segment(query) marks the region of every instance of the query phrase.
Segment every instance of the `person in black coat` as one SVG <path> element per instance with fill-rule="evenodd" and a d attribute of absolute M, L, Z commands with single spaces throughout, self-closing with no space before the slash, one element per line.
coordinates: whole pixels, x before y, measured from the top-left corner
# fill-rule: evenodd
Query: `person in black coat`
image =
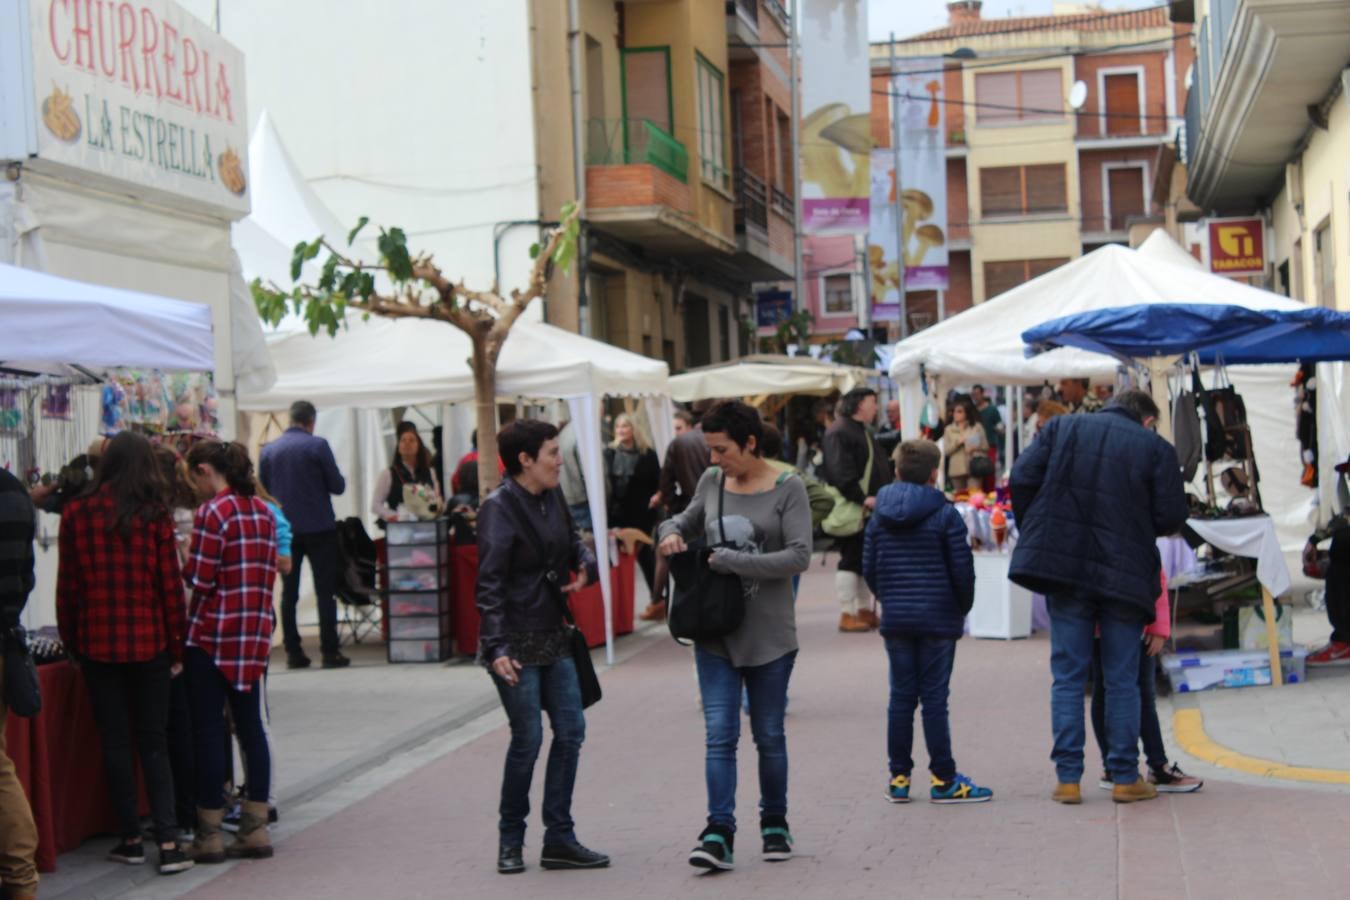
<path fill-rule="evenodd" d="M 497 445 L 508 476 L 481 504 L 477 520 L 479 563 L 475 603 L 480 613 L 479 662 L 488 668 L 509 721 L 510 735 L 500 799 L 498 871 L 510 875 L 524 870 L 523 850 L 532 774 L 542 745 L 541 710 L 547 710 L 553 735 L 544 782 L 543 817 L 546 829 L 540 865 L 549 869 L 605 867 L 610 859 L 581 845 L 575 837 L 571 801 L 585 725 L 579 681 L 571 651 L 571 635 L 561 610 L 571 594 L 598 578 L 595 558 L 578 535 L 558 486 L 562 465 L 557 428 L 546 422 L 519 419 L 500 431 Z"/>
<path fill-rule="evenodd" d="M 863 505 L 869 512 L 874 506 L 878 491 L 891 481 L 890 461 L 867 425 L 875 420 L 878 409 L 877 392 L 865 387 L 852 389 L 840 400 L 840 413 L 823 438 L 824 480 L 841 492 L 845 499 Z M 878 619 L 872 610 L 862 578 L 862 560 L 864 536 L 861 531 L 855 535 L 837 539 L 840 556 L 836 578 L 836 591 L 841 607 L 840 632 L 864 632 L 878 627 Z"/>
<path fill-rule="evenodd" d="M 1118 803 L 1153 798 L 1157 792 L 1138 776 L 1139 695 L 1136 681 L 1143 628 L 1153 620 L 1161 566 L 1155 538 L 1179 531 L 1187 516 L 1187 505 L 1175 448 L 1151 430 L 1160 411 L 1144 391 L 1129 390 L 1096 416 L 1059 416 L 1048 423 L 1014 466 L 1010 484 L 1019 537 L 1010 565 L 1010 580 L 1046 596 L 1051 617 L 1053 755 L 1059 782 L 1052 799 L 1078 804 L 1084 761 L 1083 689 L 1091 666 L 1094 633 L 1100 631 L 1107 704 L 1107 767 Z"/>
<path fill-rule="evenodd" d="M 632 418 L 626 414 L 620 414 L 615 420 L 615 440 L 604 451 L 608 500 L 608 524 L 610 529 L 636 529 L 651 538 L 657 523 L 661 498 L 661 465 L 656 453 L 639 433 Z M 656 562 L 653 544 L 647 543 L 638 546 L 637 561 L 648 586 L 649 595 L 655 596 L 654 578 Z"/>

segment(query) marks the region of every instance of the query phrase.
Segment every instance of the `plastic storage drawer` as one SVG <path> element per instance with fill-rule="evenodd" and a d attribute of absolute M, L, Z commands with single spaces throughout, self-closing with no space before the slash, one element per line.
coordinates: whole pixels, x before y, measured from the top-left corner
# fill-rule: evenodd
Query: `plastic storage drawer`
<path fill-rule="evenodd" d="M 439 662 L 448 659 L 450 655 L 450 639 L 446 638 L 390 640 L 388 644 L 390 663 Z"/>
<path fill-rule="evenodd" d="M 434 544 L 445 541 L 448 528 L 448 519 L 439 519 L 432 521 L 402 522 L 386 522 L 386 540 L 389 545 Z"/>
<path fill-rule="evenodd" d="M 389 621 L 389 636 L 390 640 L 413 639 L 437 639 L 450 636 L 450 624 L 448 614 L 440 616 L 411 616 L 391 617 Z"/>

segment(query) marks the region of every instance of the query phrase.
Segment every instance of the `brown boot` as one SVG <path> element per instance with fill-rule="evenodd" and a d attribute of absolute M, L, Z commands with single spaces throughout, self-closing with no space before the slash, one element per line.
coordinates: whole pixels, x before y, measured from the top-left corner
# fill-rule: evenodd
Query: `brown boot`
<path fill-rule="evenodd" d="M 857 618 L 867 625 L 871 629 L 878 629 L 880 625 L 880 621 L 878 616 L 871 608 L 859 610 Z"/>
<path fill-rule="evenodd" d="M 1129 803 L 1154 799 L 1158 796 L 1157 788 L 1142 778 L 1133 783 L 1125 785 L 1117 784 L 1112 787 L 1112 799 L 1117 803 Z"/>
<path fill-rule="evenodd" d="M 197 825 L 193 842 L 187 853 L 197 864 L 217 864 L 225 862 L 225 842 L 221 827 L 225 809 L 209 809 L 197 808 Z"/>
<path fill-rule="evenodd" d="M 660 621 L 665 619 L 667 614 L 667 606 L 666 602 L 662 601 L 653 603 L 648 605 L 638 617 L 644 621 Z"/>
<path fill-rule="evenodd" d="M 226 854 L 231 858 L 249 858 L 260 859 L 273 857 L 273 851 L 267 826 L 269 810 L 267 802 L 247 801 L 242 806 L 240 822 L 235 841 L 226 848 Z"/>
<path fill-rule="evenodd" d="M 872 629 L 868 624 L 859 617 L 848 613 L 842 613 L 839 624 L 839 631 L 847 633 L 863 633 L 868 632 Z"/>
<path fill-rule="evenodd" d="M 1078 805 L 1082 803 L 1082 797 L 1081 788 L 1078 783 L 1058 783 L 1053 791 L 1051 799 L 1055 802 L 1067 805 Z"/>

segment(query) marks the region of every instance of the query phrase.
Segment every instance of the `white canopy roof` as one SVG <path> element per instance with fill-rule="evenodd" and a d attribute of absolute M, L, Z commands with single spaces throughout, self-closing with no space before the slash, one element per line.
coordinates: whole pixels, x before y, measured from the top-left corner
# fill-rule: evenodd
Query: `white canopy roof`
<path fill-rule="evenodd" d="M 835 391 L 846 392 L 856 386 L 866 384 L 868 370 L 802 357 L 756 355 L 725 363 L 700 368 L 669 378 L 670 394 L 676 401 L 689 402 L 702 399 L 744 397 L 765 394 L 803 394 L 826 395 Z"/>
<path fill-rule="evenodd" d="M 1300 309 L 1304 304 L 1219 276 L 1212 275 L 1155 244 L 1148 253 L 1116 245 L 1105 246 L 896 344 L 890 370 L 896 381 L 916 379 L 921 365 L 931 374 L 941 375 L 949 382 L 974 381 L 1001 384 L 1035 384 L 1066 377 L 1110 377 L 1118 364 L 1111 357 L 1070 349 L 1057 350 L 1031 359 L 1025 358 L 1022 331 L 1058 316 L 1101 308 L 1144 303 L 1196 303 L 1229 304 L 1254 309 Z"/>
<path fill-rule="evenodd" d="M 268 337 L 278 378 L 268 391 L 238 395 L 240 409 L 259 411 L 282 409 L 301 397 L 323 407 L 369 408 L 471 401 L 474 395 L 469 337 L 449 323 L 415 319 L 362 318 L 349 315 L 347 327 L 331 339 L 324 332 L 313 338 L 306 331 Z M 668 372 L 667 364 L 545 324 L 520 321 L 512 328 L 499 361 L 497 380 L 499 397 L 556 398 L 585 395 L 637 396 L 667 394 Z"/>
<path fill-rule="evenodd" d="M 211 309 L 206 305 L 70 280 L 15 266 L 0 264 L 0 360 L 12 366 L 20 363 L 64 363 L 94 368 L 113 367 L 156 368 L 166 370 L 211 371 L 214 367 Z"/>

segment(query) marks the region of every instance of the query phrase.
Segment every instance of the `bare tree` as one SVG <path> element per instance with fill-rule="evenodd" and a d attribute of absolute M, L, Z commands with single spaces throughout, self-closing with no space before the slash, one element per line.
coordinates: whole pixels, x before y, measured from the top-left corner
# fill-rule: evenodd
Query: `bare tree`
<path fill-rule="evenodd" d="M 532 246 L 533 265 L 526 284 L 505 294 L 496 283 L 488 291 L 472 290 L 446 276 L 429 254 L 410 255 L 405 234 L 400 228 L 381 228 L 377 242 L 379 263 L 365 263 L 336 248 L 322 236 L 295 246 L 291 274 L 294 284 L 288 291 L 272 283 L 252 282 L 252 293 L 261 318 L 275 327 L 290 308 L 305 318 L 311 335 L 323 330 L 333 337 L 345 324 L 348 310 L 357 310 L 369 315 L 438 320 L 454 325 L 469 336 L 473 350 L 469 362 L 474 376 L 480 494 L 484 496 L 499 482 L 497 459 L 496 377 L 499 355 L 513 325 L 534 299 L 544 297 L 553 266 L 566 271 L 576 256 L 580 209 L 575 204 L 564 205 L 559 224 L 546 233 L 543 243 Z M 313 284 L 300 283 L 304 265 L 326 251 L 328 255 Z M 364 216 L 348 235 L 348 248 L 369 220 Z M 377 284 L 377 274 L 387 275 L 389 287 L 382 290 Z"/>

